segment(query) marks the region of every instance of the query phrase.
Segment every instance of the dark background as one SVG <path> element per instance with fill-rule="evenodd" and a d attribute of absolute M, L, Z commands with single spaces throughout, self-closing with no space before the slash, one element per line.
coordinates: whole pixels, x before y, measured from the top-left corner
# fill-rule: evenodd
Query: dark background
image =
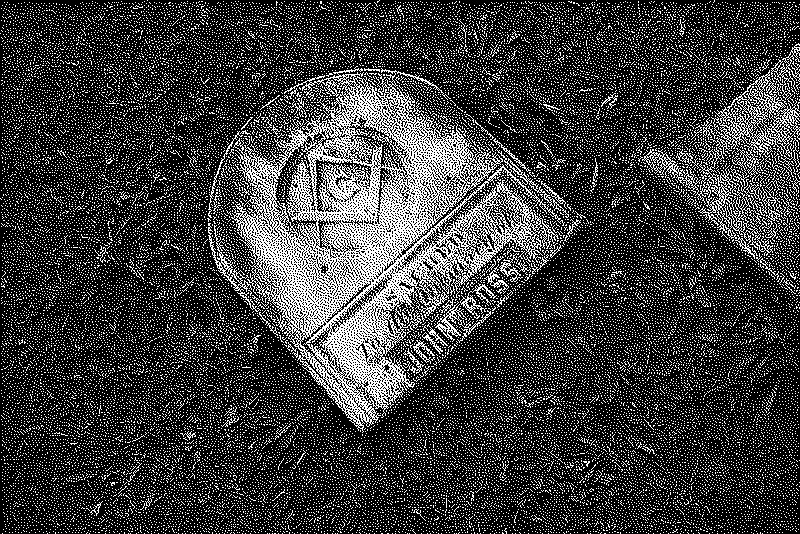
<path fill-rule="evenodd" d="M 590 5 L 333 4 L 324 2 L 300 6 L 154 5 L 2 6 L 2 506 L 5 531 L 176 532 L 797 532 L 797 315 L 774 286 L 679 207 L 668 207 L 630 165 L 647 148 L 669 142 L 729 103 L 799 40 L 797 4 Z M 432 80 L 528 165 L 551 168 L 545 180 L 595 222 L 592 235 L 572 244 L 519 295 L 491 318 L 386 423 L 361 436 L 216 271 L 206 237 L 208 191 L 222 152 L 245 120 L 272 97 L 310 76 L 357 67 L 384 67 Z"/>

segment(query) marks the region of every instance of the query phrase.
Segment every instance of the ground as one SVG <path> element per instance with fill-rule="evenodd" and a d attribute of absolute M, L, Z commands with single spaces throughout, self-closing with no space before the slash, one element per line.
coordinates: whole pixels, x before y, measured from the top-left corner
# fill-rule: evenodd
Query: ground
<path fill-rule="evenodd" d="M 796 4 L 522 4 L 482 5 L 395 3 L 335 4 L 323 2 L 301 5 L 154 4 L 10 5 L 2 6 L 2 479 L 5 532 L 772 532 L 797 530 L 797 312 L 775 286 L 680 206 L 667 205 L 632 163 L 648 148 L 670 142 L 728 104 L 798 41 L 800 10 Z M 486 323 L 385 424 L 360 435 L 219 274 L 210 254 L 206 232 L 209 189 L 223 150 L 247 118 L 272 97 L 309 76 L 358 67 L 382 67 L 407 72 L 433 81 L 529 166 L 546 165 L 549 184 L 595 223 L 591 235 L 576 241 Z"/>

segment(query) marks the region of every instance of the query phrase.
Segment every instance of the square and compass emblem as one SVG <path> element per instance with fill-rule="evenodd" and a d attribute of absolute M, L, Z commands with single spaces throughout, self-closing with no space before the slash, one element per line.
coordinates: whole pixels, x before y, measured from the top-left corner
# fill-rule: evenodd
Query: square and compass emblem
<path fill-rule="evenodd" d="M 299 148 L 287 163 L 281 175 L 277 189 L 278 203 L 284 208 L 290 227 L 299 234 L 316 241 L 320 248 L 336 251 L 358 250 L 380 241 L 391 229 L 394 218 L 408 200 L 409 190 L 400 152 L 393 142 L 376 130 L 364 128 L 350 128 L 340 132 L 314 140 Z"/>
<path fill-rule="evenodd" d="M 344 158 L 327 154 L 325 143 L 315 146 L 306 156 L 306 161 L 312 197 L 317 203 L 313 210 L 294 212 L 289 217 L 294 222 L 354 222 L 376 223 L 379 215 L 381 182 L 380 177 L 383 160 L 383 144 L 367 143 L 363 138 L 353 137 L 346 140 L 353 144 L 363 144 L 368 159 Z"/>

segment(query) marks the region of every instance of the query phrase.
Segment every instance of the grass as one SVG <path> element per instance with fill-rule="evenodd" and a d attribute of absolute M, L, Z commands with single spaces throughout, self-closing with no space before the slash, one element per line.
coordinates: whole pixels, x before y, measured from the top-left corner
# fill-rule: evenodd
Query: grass
<path fill-rule="evenodd" d="M 726 105 L 798 41 L 798 6 L 791 4 L 485 4 L 336 4 L 325 2 L 296 6 L 161 5 L 3 6 L 2 250 L 3 530 L 117 532 L 707 532 L 796 530 L 797 427 L 797 311 L 736 253 L 676 207 L 666 206 L 630 166 L 647 147 L 667 143 Z M 221 152 L 244 121 L 272 96 L 313 75 L 357 67 L 396 68 L 434 81 L 529 166 L 567 162 L 547 177 L 551 186 L 598 224 L 595 235 L 572 244 L 516 298 L 501 309 L 387 422 L 369 434 L 359 435 L 215 270 L 205 234 L 208 192 Z"/>

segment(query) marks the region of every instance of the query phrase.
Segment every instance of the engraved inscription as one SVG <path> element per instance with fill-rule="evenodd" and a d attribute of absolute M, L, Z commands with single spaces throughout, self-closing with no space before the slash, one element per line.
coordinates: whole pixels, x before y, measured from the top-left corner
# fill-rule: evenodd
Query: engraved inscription
<path fill-rule="evenodd" d="M 414 320 L 428 313 L 470 276 L 478 265 L 496 253 L 500 244 L 508 241 L 512 235 L 513 223 L 509 214 L 503 210 L 497 220 L 490 221 L 487 227 L 472 228 L 470 233 L 454 231 L 448 235 L 421 259 L 420 263 L 400 275 L 395 283 L 389 285 L 384 295 L 388 312 L 385 331 L 390 336 L 376 335 L 363 341 L 362 351 L 368 360 L 377 363 L 388 349 L 393 336 L 403 332 Z"/>
<path fill-rule="evenodd" d="M 420 331 L 409 335 L 410 342 L 401 343 L 387 358 L 398 364 L 411 380 L 417 380 L 446 356 L 450 350 L 529 278 L 532 273 L 529 267 L 529 260 L 524 253 L 513 241 L 499 252 L 496 257 L 461 290 L 452 296 Z"/>
<path fill-rule="evenodd" d="M 397 395 L 399 390 L 409 387 L 440 361 L 444 355 L 530 276 L 561 244 L 563 235 L 549 224 L 536 199 L 523 182 L 502 167 L 486 179 L 425 235 L 407 250 L 374 282 L 363 291 L 307 341 L 307 346 L 321 358 L 325 358 L 351 373 L 350 379 L 360 384 L 376 406 L 387 406 Z"/>

